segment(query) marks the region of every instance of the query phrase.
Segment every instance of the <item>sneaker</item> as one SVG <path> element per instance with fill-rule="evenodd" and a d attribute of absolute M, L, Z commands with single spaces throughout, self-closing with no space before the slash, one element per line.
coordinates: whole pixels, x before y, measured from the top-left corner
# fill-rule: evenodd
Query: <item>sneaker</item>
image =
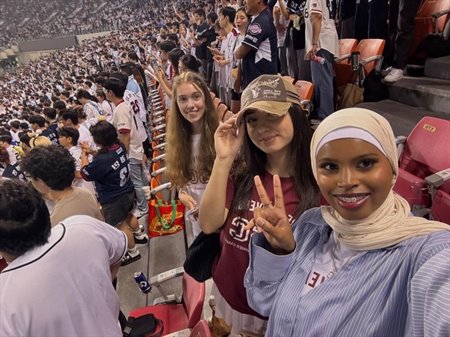
<path fill-rule="evenodd" d="M 134 235 L 134 239 L 136 244 L 144 244 L 148 243 L 148 235 L 144 233 L 143 233 L 136 235 L 135 233 Z"/>
<path fill-rule="evenodd" d="M 392 68 L 392 69 L 386 77 L 384 77 L 384 82 L 391 83 L 397 82 L 403 78 L 403 71 L 402 69 Z"/>
<path fill-rule="evenodd" d="M 124 266 L 136 261 L 140 259 L 141 257 L 141 255 L 139 251 L 137 249 L 136 252 L 134 256 L 128 250 L 122 259 L 121 266 Z"/>
<path fill-rule="evenodd" d="M 388 75 L 392 69 L 392 67 L 389 67 L 381 71 L 381 75 L 384 77 Z"/>

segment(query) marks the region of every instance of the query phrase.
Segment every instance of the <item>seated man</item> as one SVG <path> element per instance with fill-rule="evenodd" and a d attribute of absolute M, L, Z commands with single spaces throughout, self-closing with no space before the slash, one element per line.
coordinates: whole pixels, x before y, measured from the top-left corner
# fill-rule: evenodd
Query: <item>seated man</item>
<path fill-rule="evenodd" d="M 33 148 L 21 163 L 22 170 L 29 175 L 33 185 L 46 199 L 54 202 L 54 206 L 51 212 L 51 222 L 53 227 L 61 221 L 73 215 L 88 215 L 103 221 L 103 217 L 96 199 L 93 193 L 85 188 L 75 187 L 72 184 L 75 177 L 75 162 L 72 156 L 68 150 L 59 145 L 51 145 L 47 147 L 39 147 Z"/>
<path fill-rule="evenodd" d="M 121 260 L 126 251 L 127 239 L 123 233 L 102 222 L 87 216 L 73 216 L 52 228 L 47 208 L 41 196 L 32 187 L 18 181 L 3 179 L 0 183 L 0 254 L 6 259 L 8 266 L 0 273 L 0 336 L 44 336 L 49 337 L 72 336 L 123 336 L 118 322 L 119 310 L 119 299 L 111 282 L 117 272 Z"/>

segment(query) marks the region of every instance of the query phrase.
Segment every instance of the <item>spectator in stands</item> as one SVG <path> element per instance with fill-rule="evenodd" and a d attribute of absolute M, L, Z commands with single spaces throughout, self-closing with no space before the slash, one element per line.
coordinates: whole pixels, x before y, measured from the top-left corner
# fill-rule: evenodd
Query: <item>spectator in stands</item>
<path fill-rule="evenodd" d="M 114 78 L 110 78 L 105 83 L 105 88 L 107 91 L 107 97 L 115 106 L 113 114 L 113 124 L 119 135 L 119 140 L 124 146 L 128 155 L 130 166 L 130 175 L 136 195 L 137 201 L 136 217 L 140 218 L 148 214 L 148 203 L 143 190 L 143 186 L 148 186 L 148 182 L 144 172 L 143 162 L 144 158 L 144 151 L 142 143 L 146 138 L 146 132 L 142 133 L 143 128 L 143 124 L 138 122 L 141 120 L 137 117 L 129 104 L 123 100 L 126 88 L 126 82 L 120 79 Z"/>
<path fill-rule="evenodd" d="M 403 74 L 406 67 L 410 50 L 413 44 L 414 38 L 415 17 L 419 9 L 421 2 L 420 0 L 399 0 L 396 2 L 391 2 L 390 6 L 391 6 L 390 10 L 393 11 L 396 9 L 394 3 L 398 4 L 397 32 L 395 40 L 395 54 L 393 67 L 389 69 L 388 75 L 384 77 L 384 81 L 388 83 L 393 83 L 403 78 Z"/>
<path fill-rule="evenodd" d="M 239 48 L 235 49 L 235 55 L 236 59 L 242 59 L 242 79 L 241 88 L 243 89 L 252 81 L 262 74 L 276 74 L 278 69 L 277 46 L 277 37 L 272 15 L 267 5 L 267 0 L 249 0 L 246 5 L 247 13 L 253 17 L 248 27 L 246 35 Z"/>
<path fill-rule="evenodd" d="M 1 177 L 5 178 L 23 180 L 21 181 L 26 181 L 25 175 L 23 173 L 19 165 L 19 162 L 14 163 L 16 164 L 12 164 L 11 165 L 8 151 L 4 148 L 0 146 L 0 169 Z"/>
<path fill-rule="evenodd" d="M 75 128 L 79 133 L 78 146 L 84 143 L 88 143 L 92 148 L 94 145 L 94 141 L 93 143 L 92 137 L 88 129 L 83 125 L 79 123 L 78 113 L 72 109 L 68 109 L 62 113 L 61 118 L 61 122 L 58 128 L 67 127 Z"/>
<path fill-rule="evenodd" d="M 100 89 L 96 91 L 96 97 L 100 105 L 103 112 L 103 115 L 108 122 L 112 122 L 113 114 L 113 107 L 111 103 L 107 100 L 106 95 L 103 89 Z"/>
<path fill-rule="evenodd" d="M 0 183 L 0 253 L 9 264 L 0 275 L 0 336 L 26 336 L 37 335 L 50 337 L 99 335 L 115 337 L 123 336 L 118 324 L 119 306 L 119 299 L 111 282 L 118 270 L 121 259 L 126 250 L 127 239 L 121 232 L 97 220 L 87 216 L 73 216 L 52 228 L 47 208 L 41 196 L 29 185 L 15 181 L 3 179 Z"/>
<path fill-rule="evenodd" d="M 187 54 L 181 57 L 179 61 L 178 69 L 180 74 L 188 71 L 197 73 L 201 73 L 200 72 L 201 63 L 195 56 Z"/>
<path fill-rule="evenodd" d="M 72 186 L 73 181 L 75 177 L 75 165 L 73 157 L 68 150 L 59 145 L 50 145 L 45 147 L 40 146 L 33 148 L 21 163 L 22 170 L 29 176 L 34 187 L 42 194 L 45 199 L 52 201 L 54 205 L 50 215 L 52 226 L 54 226 L 68 217 L 75 215 L 88 215 L 99 220 L 103 220 L 98 204 L 92 192 L 86 189 Z"/>
<path fill-rule="evenodd" d="M 334 20 L 335 14 L 327 5 L 327 0 L 307 0 L 305 10 L 306 36 L 305 34 L 307 55 L 306 58 L 310 60 L 312 80 L 314 84 L 314 101 L 317 115 L 319 119 L 323 119 L 334 112 L 334 89 L 333 85 L 334 69 L 334 57 L 339 55 L 339 48 L 337 32 Z"/>
<path fill-rule="evenodd" d="M 250 250 L 250 267 L 245 276 L 245 284 L 251 307 L 264 316 L 270 314 L 267 330 L 267 336 L 411 336 L 448 336 L 450 317 L 450 311 L 444 310 L 450 289 L 448 270 L 450 258 L 450 227 L 446 224 L 411 216 L 409 203 L 392 191 L 398 172 L 397 149 L 392 129 L 387 120 L 372 111 L 359 108 L 340 110 L 323 121 L 315 131 L 311 144 L 311 161 L 313 172 L 323 196 L 330 205 L 309 210 L 292 228 L 286 214 L 279 177 L 274 177 L 273 187 L 263 187 L 256 178 L 256 187 L 263 204 L 269 206 L 256 211 L 254 222 L 261 233 L 253 235 Z M 326 322 L 316 318 L 327 317 Z"/>
<path fill-rule="evenodd" d="M 46 119 L 43 116 L 39 115 L 31 115 L 28 121 L 30 123 L 31 127 L 31 128 L 36 135 L 41 135 L 47 137 L 52 143 L 56 144 L 58 143 L 58 139 L 57 135 L 53 130 L 53 129 L 48 128 Z"/>
<path fill-rule="evenodd" d="M 16 142 L 16 146 L 20 141 L 19 137 L 20 127 L 20 121 L 18 120 L 12 120 L 8 123 L 11 127 L 10 133 L 11 133 L 12 138 L 12 142 Z"/>
<path fill-rule="evenodd" d="M 201 231 L 198 222 L 198 206 L 210 174 L 215 154 L 214 149 L 214 132 L 219 124 L 217 112 L 212 101 L 211 95 L 205 82 L 201 75 L 193 72 L 184 72 L 177 77 L 174 83 L 173 92 L 174 103 L 171 108 L 167 133 L 166 170 L 169 181 L 178 188 L 180 201 L 185 205 L 187 210 L 185 216 L 186 223 L 193 232 L 195 238 Z"/>
<path fill-rule="evenodd" d="M 202 72 L 207 80 L 207 47 L 206 38 L 203 37 L 203 35 L 209 28 L 206 22 L 206 15 L 204 9 L 200 8 L 194 12 L 194 18 L 197 25 L 195 36 L 193 41 L 195 46 L 195 56 L 199 59 L 202 64 Z"/>
<path fill-rule="evenodd" d="M 286 41 L 289 75 L 295 79 L 306 80 L 310 80 L 310 66 L 305 60 L 305 22 L 304 11 L 307 0 L 290 0 L 285 3 L 283 0 L 278 0 L 277 4 L 285 20 L 289 20 L 289 25 L 286 34 Z"/>
<path fill-rule="evenodd" d="M 83 107 L 83 112 L 86 117 L 86 121 L 89 126 L 95 125 L 98 121 L 104 118 L 103 111 L 100 106 L 97 102 L 93 101 L 94 97 L 86 90 L 80 88 L 77 92 L 76 97 Z"/>
<path fill-rule="evenodd" d="M 231 106 L 231 92 L 234 82 L 230 80 L 231 76 L 231 71 L 234 59 L 234 50 L 240 32 L 234 27 L 234 23 L 236 11 L 233 7 L 225 7 L 220 10 L 219 19 L 219 24 L 225 35 L 221 42 L 221 47 L 219 52 L 215 53 L 214 60 L 219 64 L 219 71 L 217 80 L 217 84 L 220 100 L 229 107 Z M 210 49 L 210 52 L 214 53 L 214 49 Z"/>
<path fill-rule="evenodd" d="M 260 315 L 249 307 L 243 284 L 245 271 L 248 266 L 248 243 L 253 231 L 245 228 L 253 216 L 253 210 L 262 205 L 254 187 L 253 180 L 255 175 L 261 175 L 262 183 L 272 192 L 272 175 L 281 175 L 282 179 L 282 188 L 290 224 L 306 210 L 318 205 L 319 195 L 312 172 L 307 163 L 309 156 L 309 146 L 312 132 L 305 113 L 301 108 L 297 91 L 292 83 L 278 75 L 262 75 L 252 82 L 242 93 L 242 109 L 240 113 L 219 126 L 215 134 L 215 144 L 216 156 L 212 172 L 200 205 L 199 216 L 203 232 L 208 234 L 221 230 L 221 250 L 213 269 L 214 286 L 212 292 L 216 300 L 216 315 L 232 326 L 232 334 L 259 335 L 265 332 L 267 313 Z"/>
<path fill-rule="evenodd" d="M 148 243 L 147 236 L 140 227 L 136 218 L 131 212 L 134 205 L 134 188 L 130 176 L 131 172 L 126 150 L 125 146 L 120 141 L 116 130 L 113 125 L 106 121 L 102 121 L 90 128 L 96 145 L 100 148 L 90 164 L 87 157 L 90 153 L 90 148 L 86 146 L 82 146 L 81 165 L 82 166 L 81 173 L 83 179 L 94 182 L 99 201 L 102 206 L 102 211 L 107 223 L 122 230 L 127 235 L 128 241 L 128 250 L 122 261 L 122 265 L 126 265 L 135 261 L 141 258 L 140 253 L 136 246 L 136 243 Z"/>
<path fill-rule="evenodd" d="M 63 127 L 59 133 L 59 144 L 68 150 L 72 156 L 75 162 L 75 178 L 73 184 L 78 187 L 82 187 L 94 193 L 95 193 L 95 188 L 91 182 L 88 182 L 83 179 L 80 172 L 81 168 L 81 155 L 82 151 L 80 146 L 78 144 L 79 137 L 79 133 L 77 129 L 68 127 Z"/>
<path fill-rule="evenodd" d="M 21 157 L 20 152 L 19 153 L 12 144 L 12 138 L 11 134 L 7 131 L 3 131 L 5 132 L 0 133 L 0 147 L 6 149 L 9 154 L 9 156 L 10 164 L 14 165 L 18 161 L 19 161 Z"/>
<path fill-rule="evenodd" d="M 230 81 L 234 81 L 231 96 L 231 111 L 236 114 L 240 109 L 240 100 L 242 89 L 242 60 L 238 60 L 235 56 L 233 59 L 233 69 L 230 77 Z M 245 7 L 241 7 L 236 11 L 235 20 L 235 25 L 239 32 L 239 33 L 233 53 L 240 47 L 246 35 L 247 29 L 251 18 L 246 12 Z"/>

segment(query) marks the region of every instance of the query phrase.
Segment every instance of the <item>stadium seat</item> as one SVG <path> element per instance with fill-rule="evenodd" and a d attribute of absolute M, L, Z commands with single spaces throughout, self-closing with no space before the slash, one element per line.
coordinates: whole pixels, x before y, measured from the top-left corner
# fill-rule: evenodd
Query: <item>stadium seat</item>
<path fill-rule="evenodd" d="M 191 331 L 190 337 L 212 337 L 212 335 L 210 329 L 206 320 L 200 320 Z"/>
<path fill-rule="evenodd" d="M 440 221 L 446 223 L 450 225 L 450 194 L 445 192 L 442 190 L 437 190 L 432 202 L 431 211 L 431 217 L 435 220 Z"/>
<path fill-rule="evenodd" d="M 351 53 L 335 59 L 335 69 L 337 88 L 342 87 L 349 83 L 354 83 L 357 79 L 362 82 L 367 75 L 377 66 L 381 67 L 383 56 L 382 56 L 385 44 L 385 40 L 381 39 L 363 39 L 358 44 L 356 48 L 353 52 L 359 52 L 359 63 L 353 68 L 351 62 Z"/>
<path fill-rule="evenodd" d="M 407 138 L 400 156 L 399 163 L 399 174 L 395 185 L 394 190 L 405 198 L 411 206 L 413 213 L 417 215 L 425 215 L 431 206 L 432 199 L 437 192 L 433 192 L 433 189 L 442 191 L 446 193 L 450 193 L 450 181 L 445 181 L 443 178 L 438 186 L 433 186 L 430 176 L 450 168 L 450 121 L 433 117 L 424 117 L 415 127 Z"/>
<path fill-rule="evenodd" d="M 161 290 L 160 283 L 177 276 L 182 276 L 182 300 L 178 303 L 162 303 L 136 309 L 131 311 L 129 316 L 136 318 L 149 313 L 153 314 L 162 321 L 164 326 L 163 335 L 165 335 L 185 329 L 193 329 L 200 320 L 202 312 L 205 295 L 205 284 L 196 281 L 186 273 L 184 273 L 182 268 L 178 268 L 155 276 L 150 279 L 151 284 Z M 173 301 L 173 298 L 168 299 Z M 200 327 L 197 328 L 201 331 Z"/>
<path fill-rule="evenodd" d="M 339 42 L 339 57 L 334 58 L 339 61 L 337 62 L 340 62 L 348 64 L 350 63 L 350 60 L 348 56 L 350 56 L 352 52 L 356 50 L 358 43 L 357 39 L 340 39 Z"/>
<path fill-rule="evenodd" d="M 413 53 L 420 44 L 429 34 L 437 34 L 442 33 L 446 24 L 450 19 L 450 0 L 424 0 L 420 6 L 415 18 L 415 25 L 414 44 L 412 50 Z"/>

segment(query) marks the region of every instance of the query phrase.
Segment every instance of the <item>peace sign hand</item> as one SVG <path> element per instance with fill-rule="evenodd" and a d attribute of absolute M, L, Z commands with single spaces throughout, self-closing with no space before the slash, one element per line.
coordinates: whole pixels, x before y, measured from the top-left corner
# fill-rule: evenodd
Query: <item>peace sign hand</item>
<path fill-rule="evenodd" d="M 278 175 L 273 175 L 274 197 L 274 204 L 269 198 L 259 176 L 255 176 L 254 180 L 257 191 L 263 206 L 262 208 L 256 208 L 254 211 L 254 219 L 246 226 L 247 230 L 257 225 L 258 230 L 263 233 L 263 234 L 271 246 L 274 253 L 279 255 L 288 254 L 295 250 L 296 244 L 293 234 L 292 229 L 287 216 L 284 203 L 284 199 L 280 179 Z"/>

